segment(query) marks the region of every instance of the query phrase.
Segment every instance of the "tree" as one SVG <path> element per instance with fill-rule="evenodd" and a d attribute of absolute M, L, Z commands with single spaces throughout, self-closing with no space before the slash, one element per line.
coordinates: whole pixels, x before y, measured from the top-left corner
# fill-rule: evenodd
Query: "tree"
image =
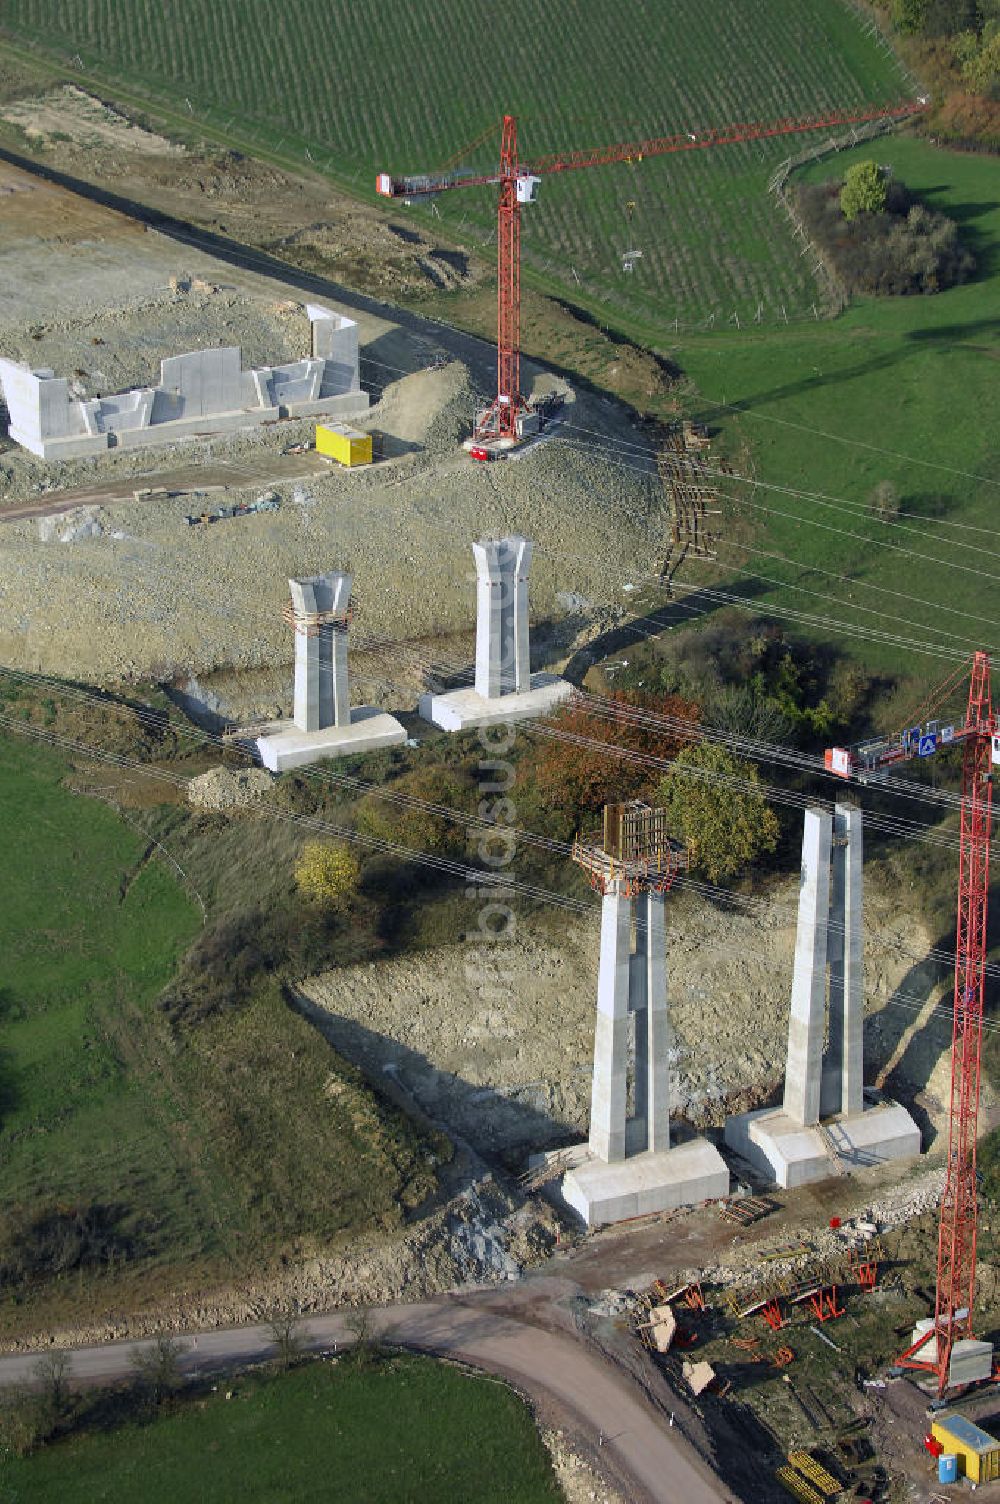
<path fill-rule="evenodd" d="M 351 848 L 340 843 L 317 840 L 304 842 L 295 870 L 295 878 L 298 888 L 312 901 L 323 906 L 338 908 L 344 906 L 356 891 L 360 875 L 360 863 Z"/>
<path fill-rule="evenodd" d="M 303 1346 L 300 1317 L 291 1306 L 279 1306 L 272 1311 L 268 1323 L 271 1336 L 276 1349 L 278 1364 L 285 1369 L 290 1368 L 301 1355 Z"/>
<path fill-rule="evenodd" d="M 185 1348 L 180 1342 L 166 1334 L 160 1333 L 152 1344 L 136 1350 L 132 1358 L 132 1367 L 138 1384 L 148 1395 L 153 1404 L 157 1404 L 165 1397 L 179 1388 L 181 1383 L 180 1360 Z"/>
<path fill-rule="evenodd" d="M 956 55 L 962 66 L 963 77 L 970 87 L 978 93 L 987 95 L 994 91 L 1000 82 L 1000 21 L 994 20 L 986 24 L 981 40 L 973 33 L 966 33 L 956 41 Z M 966 46 L 959 47 L 964 41 Z"/>
<path fill-rule="evenodd" d="M 344 1355 L 346 1362 L 356 1369 L 363 1370 L 373 1367 L 378 1359 L 380 1352 L 379 1345 L 372 1330 L 369 1314 L 366 1310 L 360 1309 L 351 1313 L 347 1318 L 346 1324 L 353 1340 L 347 1345 Z"/>
<path fill-rule="evenodd" d="M 542 739 L 524 765 L 535 782 L 540 801 L 575 818 L 595 815 L 604 804 L 629 800 L 648 794 L 660 776 L 657 768 L 616 755 L 616 750 L 670 759 L 697 735 L 698 706 L 676 694 L 657 697 L 626 691 L 608 697 L 616 705 L 672 717 L 690 725 L 667 730 L 621 722 L 586 705 L 572 705 L 558 711 L 549 722 L 555 735 Z"/>
<path fill-rule="evenodd" d="M 855 219 L 860 213 L 879 214 L 885 211 L 887 198 L 887 186 L 885 177 L 877 163 L 867 160 L 852 165 L 847 170 L 840 196 L 840 205 L 844 217 L 850 221 Z"/>
<path fill-rule="evenodd" d="M 893 22 L 897 30 L 905 34 L 918 35 L 922 33 L 926 19 L 927 0 L 894 0 L 892 12 Z"/>
<path fill-rule="evenodd" d="M 868 498 L 868 509 L 883 522 L 887 523 L 896 521 L 900 511 L 900 501 L 899 494 L 895 486 L 891 481 L 883 480 L 874 487 Z"/>
<path fill-rule="evenodd" d="M 676 758 L 676 765 L 662 781 L 655 798 L 668 811 L 670 831 L 688 844 L 693 865 L 715 883 L 731 878 L 760 856 L 775 850 L 779 833 L 778 819 L 758 788 L 760 779 L 756 768 L 732 756 L 723 746 L 703 742 L 683 748 Z M 727 780 L 740 780 L 754 786 L 747 791 Z"/>
<path fill-rule="evenodd" d="M 42 1357 L 34 1366 L 34 1375 L 42 1391 L 42 1402 L 50 1430 L 54 1428 L 64 1415 L 69 1407 L 71 1396 L 69 1380 L 72 1363 L 71 1354 L 65 1350 L 55 1350 Z"/>

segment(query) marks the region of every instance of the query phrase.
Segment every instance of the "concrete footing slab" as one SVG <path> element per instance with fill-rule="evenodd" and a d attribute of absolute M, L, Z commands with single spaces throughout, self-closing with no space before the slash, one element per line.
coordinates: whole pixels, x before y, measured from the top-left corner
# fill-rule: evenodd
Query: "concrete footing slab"
<path fill-rule="evenodd" d="M 728 1196 L 730 1183 L 729 1169 L 714 1145 L 703 1139 L 694 1139 L 665 1150 L 641 1153 L 611 1164 L 588 1155 L 563 1175 L 562 1198 L 591 1228 Z"/>
<path fill-rule="evenodd" d="M 449 732 L 458 732 L 477 727 L 545 716 L 573 692 L 573 685 L 553 674 L 537 673 L 530 676 L 530 690 L 507 693 L 488 699 L 471 688 L 460 689 L 443 694 L 426 694 L 420 697 L 418 709 L 422 718 Z"/>
<path fill-rule="evenodd" d="M 255 740 L 264 767 L 277 774 L 324 759 L 357 754 L 404 743 L 408 733 L 395 717 L 374 707 L 353 707 L 350 713 L 350 725 L 332 726 L 313 732 L 302 731 L 292 720 L 275 722 L 256 731 Z"/>
<path fill-rule="evenodd" d="M 818 1126 L 798 1124 L 780 1108 L 766 1109 L 737 1115 L 726 1122 L 724 1137 L 728 1146 L 782 1188 L 791 1188 L 827 1178 L 832 1175 L 864 1169 L 884 1162 L 918 1156 L 921 1146 L 920 1131 L 907 1111 L 899 1104 L 885 1102 L 856 1114 L 831 1117 Z"/>

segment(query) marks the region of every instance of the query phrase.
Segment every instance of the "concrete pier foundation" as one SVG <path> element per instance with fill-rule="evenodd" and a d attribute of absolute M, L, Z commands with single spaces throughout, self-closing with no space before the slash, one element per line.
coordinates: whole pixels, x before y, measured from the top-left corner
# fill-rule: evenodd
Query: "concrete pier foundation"
<path fill-rule="evenodd" d="M 528 603 L 528 577 L 534 544 L 522 537 L 516 535 L 472 544 L 477 574 L 477 620 L 474 686 L 439 694 L 425 694 L 419 701 L 420 716 L 445 730 L 455 732 L 479 726 L 536 717 L 549 713 L 573 688 L 565 681 L 551 674 L 531 674 Z"/>
<path fill-rule="evenodd" d="M 277 774 L 327 758 L 360 753 L 405 742 L 407 732 L 394 717 L 374 707 L 350 705 L 347 650 L 352 576 L 338 570 L 323 575 L 289 580 L 291 599 L 290 619 L 295 636 L 294 696 L 292 721 L 276 721 L 256 730 L 255 740 L 263 765 Z"/>
<path fill-rule="evenodd" d="M 838 803 L 833 812 L 809 808 L 805 814 L 798 923 L 792 989 L 783 1107 L 742 1114 L 727 1120 L 725 1142 L 764 1174 L 785 1188 L 920 1153 L 920 1131 L 904 1107 L 884 1100 L 866 1107 L 863 1086 L 863 841 L 861 809 Z M 828 1047 L 823 1053 L 824 1032 L 828 1032 Z"/>
<path fill-rule="evenodd" d="M 584 1152 L 574 1152 L 575 1165 L 563 1176 L 562 1197 L 591 1227 L 728 1195 L 729 1171 L 715 1147 L 701 1138 L 671 1148 L 669 1114 L 669 1028 L 664 894 L 646 890 L 634 898 L 612 881 L 603 898 L 589 1144 Z M 633 1114 L 628 1115 L 630 1017 L 634 1029 Z"/>

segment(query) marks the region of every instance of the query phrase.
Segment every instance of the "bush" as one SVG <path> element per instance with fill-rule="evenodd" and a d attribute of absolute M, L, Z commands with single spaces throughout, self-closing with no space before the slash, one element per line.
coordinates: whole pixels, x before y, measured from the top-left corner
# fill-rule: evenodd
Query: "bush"
<path fill-rule="evenodd" d="M 458 771 L 443 767 L 433 767 L 405 774 L 392 782 L 388 789 L 395 798 L 389 799 L 373 794 L 365 795 L 356 808 L 356 825 L 359 832 L 372 838 L 439 855 L 460 856 L 466 852 L 467 840 L 465 824 L 434 813 L 432 806 L 444 806 L 467 810 L 471 805 L 469 781 Z"/>
<path fill-rule="evenodd" d="M 881 295 L 932 293 L 969 279 L 975 269 L 974 257 L 960 242 L 956 224 L 945 215 L 916 202 L 901 182 L 887 184 L 884 213 L 866 213 L 851 220 L 841 210 L 841 184 L 829 182 L 799 188 L 799 208 L 808 232 L 827 255 L 843 282 L 853 292 Z"/>
<path fill-rule="evenodd" d="M 295 869 L 295 880 L 300 891 L 312 902 L 335 909 L 343 908 L 356 893 L 360 875 L 360 863 L 354 851 L 344 844 L 320 840 L 310 840 L 304 844 Z"/>
<path fill-rule="evenodd" d="M 45 1438 L 46 1431 L 41 1408 L 36 1397 L 29 1392 L 13 1390 L 0 1394 L 0 1463 L 6 1455 L 19 1458 L 30 1455 Z"/>
<path fill-rule="evenodd" d="M 90 1268 L 141 1255 L 146 1250 L 142 1241 L 121 1228 L 125 1213 L 121 1207 L 93 1204 L 82 1207 L 53 1207 L 23 1211 L 9 1208 L 0 1245 L 0 1282 L 15 1286 L 85 1268 Z"/>

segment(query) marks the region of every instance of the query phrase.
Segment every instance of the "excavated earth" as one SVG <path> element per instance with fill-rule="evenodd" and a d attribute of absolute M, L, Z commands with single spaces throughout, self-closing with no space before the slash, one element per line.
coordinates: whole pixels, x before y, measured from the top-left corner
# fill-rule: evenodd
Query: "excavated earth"
<path fill-rule="evenodd" d="M 634 461 L 622 469 L 592 447 L 598 432 L 607 456 L 635 436 L 627 411 L 526 367 L 525 384 L 565 390 L 562 427 L 512 460 L 487 466 L 474 465 L 460 447 L 489 378 L 488 347 L 440 326 L 341 304 L 360 324 L 363 382 L 374 404 L 362 424 L 374 433 L 378 463 L 359 473 L 318 466 L 313 454 L 298 460 L 298 479 L 281 480 L 280 453 L 313 437 L 310 424 L 290 421 L 254 431 L 63 463 L 45 463 L 0 439 L 0 661 L 101 683 L 152 676 L 177 680 L 229 671 L 270 673 L 263 704 L 237 705 L 235 714 L 266 712 L 288 697 L 292 642 L 281 617 L 289 577 L 339 568 L 352 569 L 365 636 L 410 642 L 469 633 L 475 616 L 470 544 L 475 537 L 520 530 L 538 543 L 532 578 L 532 616 L 566 648 L 626 610 L 622 587 L 662 558 L 668 523 L 656 474 Z M 7 313 L 0 353 L 67 376 L 80 396 L 156 381 L 159 357 L 201 346 L 240 344 L 245 364 L 283 361 L 309 352 L 303 291 L 224 263 L 97 207 L 53 233 L 61 191 L 0 166 L 0 189 L 14 217 L 0 228 L 0 307 Z M 264 495 L 277 509 L 207 525 L 189 527 L 186 516 Z M 3 508 L 59 502 L 61 491 L 87 488 L 86 504 L 55 516 L 2 520 Z M 195 476 L 175 495 L 168 481 L 182 467 Z M 31 274 L 24 285 L 25 251 L 32 244 Z"/>
<path fill-rule="evenodd" d="M 599 913 L 568 926 L 559 942 L 526 932 L 484 948 L 475 942 L 475 907 L 471 900 L 468 940 L 413 956 L 332 971 L 312 979 L 301 988 L 303 1007 L 339 1050 L 372 1073 L 389 1072 L 423 1110 L 486 1153 L 517 1154 L 585 1135 L 588 1116 L 599 938 Z M 672 1028 L 671 1109 L 697 1127 L 719 1126 L 727 1113 L 771 1100 L 783 1077 L 798 883 L 785 879 L 754 895 L 767 901 L 750 912 L 720 908 L 691 893 L 674 893 L 669 912 L 668 965 Z M 927 958 L 928 936 L 919 921 L 901 910 L 874 863 L 866 875 L 866 1078 L 910 1105 L 925 1131 L 925 1148 L 935 1141 L 947 1108 L 948 1010 L 931 1015 L 947 988 L 947 974 Z"/>

